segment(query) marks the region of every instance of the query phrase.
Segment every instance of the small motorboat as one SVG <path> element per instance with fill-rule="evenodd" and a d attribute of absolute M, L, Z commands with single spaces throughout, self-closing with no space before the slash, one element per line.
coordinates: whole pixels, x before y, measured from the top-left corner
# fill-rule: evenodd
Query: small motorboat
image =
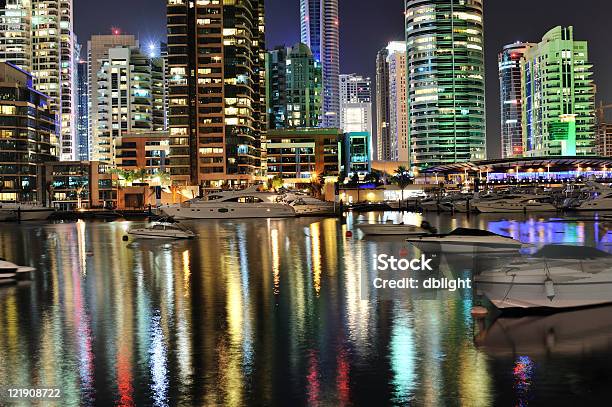
<path fill-rule="evenodd" d="M 420 227 L 415 225 L 403 223 L 395 224 L 391 221 L 384 223 L 362 224 L 357 225 L 357 228 L 361 230 L 365 235 L 391 235 L 414 236 L 418 236 L 430 234 L 435 231 L 429 224 L 428 222 L 423 222 Z"/>
<path fill-rule="evenodd" d="M 512 252 L 520 250 L 523 245 L 520 241 L 515 240 L 510 237 L 499 235 L 486 230 L 463 228 L 458 228 L 447 234 L 433 234 L 410 237 L 406 240 L 413 245 L 422 251 L 427 252 L 462 253 L 487 253 Z"/>
<path fill-rule="evenodd" d="M 499 268 L 486 271 L 475 277 L 476 287 L 482 293 L 499 309 L 516 308 L 574 308 L 612 303 L 612 255 L 591 247 L 564 245 L 546 245 L 533 255 L 519 259 Z"/>
<path fill-rule="evenodd" d="M 161 221 L 144 228 L 134 228 L 129 230 L 127 234 L 136 238 L 149 239 L 191 239 L 197 236 L 192 230 L 190 230 L 177 223 L 173 223 L 166 221 Z"/>
<path fill-rule="evenodd" d="M 13 283 L 18 280 L 22 280 L 30 278 L 32 272 L 36 270 L 31 267 L 23 266 L 19 266 L 11 262 L 7 261 L 3 259 L 0 259 L 0 285 L 9 283 Z"/>

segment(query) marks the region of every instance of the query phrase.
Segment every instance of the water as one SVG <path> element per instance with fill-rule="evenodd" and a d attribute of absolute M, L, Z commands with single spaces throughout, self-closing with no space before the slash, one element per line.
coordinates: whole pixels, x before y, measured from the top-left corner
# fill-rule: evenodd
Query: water
<path fill-rule="evenodd" d="M 211 221 L 188 223 L 201 236 L 195 241 L 167 243 L 156 241 L 129 243 L 121 240 L 132 222 L 0 225 L 0 257 L 38 268 L 33 283 L 0 287 L 0 387 L 59 387 L 63 399 L 44 405 L 232 405 L 453 405 L 602 404 L 607 399 L 612 368 L 612 308 L 598 308 L 559 314 L 488 320 L 483 327 L 471 318 L 472 297 L 447 294 L 433 300 L 362 301 L 359 287 L 360 271 L 372 263 L 372 254 L 383 251 L 414 250 L 402 241 L 364 240 L 357 231 L 351 239 L 344 234 L 358 222 L 401 216 L 396 213 L 371 213 L 360 217 L 349 215 L 345 224 L 335 219 L 307 219 Z M 612 250 L 611 236 L 602 222 L 518 215 L 511 222 L 500 216 L 466 216 L 427 215 L 427 219 L 443 232 L 462 225 L 485 228 L 533 243 L 568 242 Z M 420 215 L 404 214 L 402 220 L 416 224 Z"/>

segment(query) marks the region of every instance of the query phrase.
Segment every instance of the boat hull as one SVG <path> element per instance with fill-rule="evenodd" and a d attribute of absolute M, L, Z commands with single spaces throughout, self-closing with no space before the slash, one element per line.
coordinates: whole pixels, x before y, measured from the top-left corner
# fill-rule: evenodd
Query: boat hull
<path fill-rule="evenodd" d="M 559 309 L 585 307 L 612 303 L 612 280 L 595 282 L 586 281 L 582 282 L 570 282 L 554 284 L 555 290 L 554 298 L 548 299 L 544 282 L 516 282 L 488 281 L 476 276 L 476 288 L 482 293 L 499 309 L 510 309 L 549 308 Z"/>
<path fill-rule="evenodd" d="M 557 208 L 551 204 L 536 204 L 522 203 L 502 202 L 497 203 L 474 203 L 474 207 L 478 212 L 485 213 L 513 213 L 536 212 L 556 212 Z"/>
<path fill-rule="evenodd" d="M 41 208 L 39 209 L 23 209 L 19 212 L 15 209 L 8 209 L 0 210 L 0 221 L 13 221 L 15 220 L 28 221 L 47 220 L 55 210 L 50 208 Z"/>
<path fill-rule="evenodd" d="M 144 239 L 173 240 L 192 239 L 196 236 L 187 234 L 165 234 L 167 235 L 154 234 L 149 232 L 138 230 L 134 230 L 132 231 L 128 231 L 128 235 L 129 235 L 135 238 Z"/>
<path fill-rule="evenodd" d="M 219 204 L 185 205 L 175 205 L 161 208 L 163 213 L 176 219 L 229 219 L 252 218 L 287 218 L 296 216 L 296 212 L 291 206 L 282 204 L 263 203 L 259 204 L 220 203 Z"/>
<path fill-rule="evenodd" d="M 436 237 L 422 236 L 423 237 L 410 238 L 406 240 L 420 250 L 426 252 L 438 252 L 458 254 L 465 253 L 501 253 L 516 252 L 523 246 L 520 242 L 509 239 L 498 240 L 488 236 L 470 240 L 466 240 L 466 237 L 458 236 L 440 238 Z"/>

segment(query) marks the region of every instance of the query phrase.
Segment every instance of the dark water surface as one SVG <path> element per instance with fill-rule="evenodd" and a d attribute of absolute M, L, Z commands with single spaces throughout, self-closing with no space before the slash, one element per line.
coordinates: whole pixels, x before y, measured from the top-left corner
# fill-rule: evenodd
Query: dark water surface
<path fill-rule="evenodd" d="M 401 240 L 363 239 L 359 231 L 347 238 L 345 230 L 355 230 L 354 223 L 401 217 L 397 213 L 348 216 L 346 225 L 336 219 L 247 220 L 187 222 L 201 236 L 189 242 L 121 241 L 127 230 L 138 222 L 0 225 L 0 257 L 38 268 L 32 283 L 0 287 L 0 388 L 60 387 L 62 400 L 44 405 L 76 406 L 81 405 L 208 405 L 321 405 L 401 405 L 448 406 L 608 404 L 612 372 L 612 308 L 596 308 L 556 314 L 490 319 L 482 326 L 471 318 L 472 296 L 445 294 L 434 300 L 360 300 L 360 271 L 371 266 L 374 253 L 416 251 Z M 443 232 L 459 226 L 476 226 L 534 243 L 568 242 L 612 250 L 612 238 L 602 222 L 519 215 L 511 222 L 500 216 L 463 216 L 427 215 L 428 220 Z M 418 224 L 421 215 L 404 214 L 402 220 Z"/>

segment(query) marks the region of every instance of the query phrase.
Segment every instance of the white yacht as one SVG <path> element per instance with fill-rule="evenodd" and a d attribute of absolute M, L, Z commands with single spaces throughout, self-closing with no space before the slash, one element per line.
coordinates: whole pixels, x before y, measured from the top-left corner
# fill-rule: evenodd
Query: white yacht
<path fill-rule="evenodd" d="M 209 194 L 203 198 L 197 198 L 178 204 L 164 206 L 160 208 L 165 215 L 178 219 L 225 219 L 248 218 L 273 218 L 296 217 L 296 212 L 293 207 L 285 203 L 277 202 L 279 198 L 278 194 L 262 192 L 257 191 L 257 186 L 241 190 L 223 191 Z"/>
<path fill-rule="evenodd" d="M 128 234 L 136 238 L 155 239 L 192 239 L 197 235 L 192 231 L 176 223 L 171 223 L 161 221 L 163 222 L 157 222 L 147 227 L 141 228 L 134 228 L 129 230 Z"/>
<path fill-rule="evenodd" d="M 0 221 L 9 221 L 18 220 L 25 221 L 44 220 L 48 219 L 51 214 L 55 212 L 55 208 L 39 205 L 27 203 L 3 202 L 0 205 Z"/>
<path fill-rule="evenodd" d="M 336 207 L 334 203 L 320 200 L 309 196 L 298 196 L 294 197 L 289 197 L 285 198 L 285 202 L 289 204 L 294 209 L 297 216 L 316 216 L 333 215 L 336 211 Z"/>
<path fill-rule="evenodd" d="M 557 211 L 557 208 L 554 204 L 552 197 L 546 195 L 524 194 L 514 194 L 501 197 L 496 199 L 476 200 L 473 204 L 474 208 L 479 212 L 484 213 L 511 213 L 534 212 L 540 212 Z"/>
<path fill-rule="evenodd" d="M 19 279 L 23 279 L 22 275 L 23 276 L 29 276 L 35 269 L 31 267 L 19 266 L 11 262 L 9 262 L 3 259 L 0 259 L 0 285 L 8 283 L 14 283 Z"/>
<path fill-rule="evenodd" d="M 594 248 L 577 246 L 559 245 L 547 245 L 531 256 L 520 259 L 502 267 L 486 271 L 475 277 L 476 287 L 483 294 L 499 309 L 514 308 L 572 308 L 612 303 L 612 255 Z"/>
<path fill-rule="evenodd" d="M 408 237 L 407 241 L 422 251 L 427 252 L 462 253 L 490 253 L 517 252 L 524 245 L 519 241 L 515 240 L 510 237 L 499 235 L 485 230 L 464 228 L 458 228 L 447 234 L 432 234 L 420 236 Z"/>
<path fill-rule="evenodd" d="M 589 199 L 585 200 L 572 209 L 579 210 L 596 210 L 601 211 L 612 210 L 612 190 L 606 190 L 598 193 L 594 195 Z"/>
<path fill-rule="evenodd" d="M 360 224 L 356 226 L 366 235 L 384 235 L 388 236 L 395 235 L 409 236 L 420 235 L 425 235 L 430 233 L 430 231 L 422 227 L 414 225 L 401 223 L 395 225 L 391 220 L 386 223 L 382 223 Z"/>

